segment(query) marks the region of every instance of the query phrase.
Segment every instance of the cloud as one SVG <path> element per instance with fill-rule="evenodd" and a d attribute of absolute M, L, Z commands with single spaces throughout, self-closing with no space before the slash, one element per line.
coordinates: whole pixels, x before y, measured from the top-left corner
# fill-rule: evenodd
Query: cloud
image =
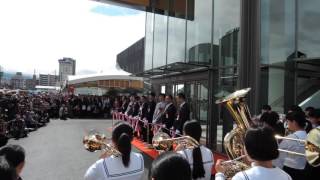
<path fill-rule="evenodd" d="M 115 69 L 116 63 L 116 55 L 139 39 L 144 36 L 144 29 L 145 13 L 137 11 L 135 14 L 130 13 L 119 16 L 97 13 L 93 13 L 92 9 L 98 6 L 104 6 L 103 4 L 85 0 L 27 0 L 29 1 L 19 0 L 14 1 L 8 0 L 2 0 L 0 3 L 0 20 L 1 24 L 0 33 L 0 65 L 7 71 L 21 71 L 25 73 L 33 73 L 34 69 L 39 73 L 53 73 L 58 70 L 58 59 L 65 57 L 71 57 L 77 60 L 77 72 L 86 72 L 84 71 L 97 72 L 104 71 L 108 69 Z M 115 9 L 118 7 L 106 6 L 111 8 Z M 119 11 L 123 11 L 122 7 Z"/>

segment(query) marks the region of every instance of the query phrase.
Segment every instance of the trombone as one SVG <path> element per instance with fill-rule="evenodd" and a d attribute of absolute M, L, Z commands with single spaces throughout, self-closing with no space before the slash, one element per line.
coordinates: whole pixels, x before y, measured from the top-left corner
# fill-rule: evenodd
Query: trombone
<path fill-rule="evenodd" d="M 276 135 L 275 138 L 277 139 L 281 139 L 299 142 L 302 143 L 304 143 L 305 147 L 305 153 L 300 153 L 283 149 L 277 149 L 281 152 L 283 152 L 295 155 L 307 157 L 306 158 L 307 161 L 311 166 L 316 167 L 320 166 L 320 130 L 319 128 L 315 128 L 308 133 L 306 140 L 297 139 L 293 138 L 284 137 Z"/>
<path fill-rule="evenodd" d="M 183 148 L 184 149 L 192 149 L 197 147 L 200 146 L 200 143 L 193 138 L 189 136 L 183 136 L 175 138 L 171 138 L 168 134 L 163 132 L 159 132 L 153 137 L 152 142 L 153 147 L 157 150 L 168 151 L 172 148 L 173 144 L 181 145 Z"/>

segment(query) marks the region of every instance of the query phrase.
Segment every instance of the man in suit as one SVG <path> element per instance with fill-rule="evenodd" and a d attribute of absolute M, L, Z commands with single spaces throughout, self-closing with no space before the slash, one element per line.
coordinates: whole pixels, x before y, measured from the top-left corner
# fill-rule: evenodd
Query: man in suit
<path fill-rule="evenodd" d="M 146 96 L 142 96 L 141 99 L 141 103 L 139 113 L 140 119 L 142 120 L 146 118 L 147 118 L 148 112 L 148 105 L 147 98 Z M 139 120 L 139 125 L 141 128 L 141 136 L 142 140 L 146 142 L 147 138 L 147 132 L 146 134 L 147 129 L 144 125 L 144 123 L 140 121 Z"/>
<path fill-rule="evenodd" d="M 167 129 L 170 129 L 173 125 L 175 120 L 176 112 L 176 108 L 173 103 L 173 99 L 172 95 L 166 95 L 165 102 L 166 100 L 166 106 L 164 110 L 164 112 L 162 116 L 163 129 L 163 133 L 164 132 L 170 135 L 170 131 Z"/>
<path fill-rule="evenodd" d="M 152 123 L 154 114 L 155 113 L 156 105 L 157 104 L 155 98 L 155 93 L 151 92 L 149 95 L 149 97 L 147 113 L 146 119 L 148 120 L 148 123 Z M 152 140 L 153 136 L 152 128 L 151 124 L 149 124 L 145 132 L 142 133 L 146 134 L 144 136 L 144 138 L 147 138 L 147 139 L 144 139 L 146 143 L 148 141 L 149 144 L 152 144 Z M 148 138 L 148 134 L 149 134 L 149 138 Z M 148 132 L 149 130 L 149 133 Z"/>
<path fill-rule="evenodd" d="M 184 94 L 183 93 L 179 93 L 176 97 L 177 103 L 179 104 L 179 108 L 177 118 L 174 124 L 174 128 L 178 134 L 182 134 L 182 130 L 185 122 L 190 120 L 190 111 L 189 106 L 186 102 L 185 99 L 186 99 Z"/>

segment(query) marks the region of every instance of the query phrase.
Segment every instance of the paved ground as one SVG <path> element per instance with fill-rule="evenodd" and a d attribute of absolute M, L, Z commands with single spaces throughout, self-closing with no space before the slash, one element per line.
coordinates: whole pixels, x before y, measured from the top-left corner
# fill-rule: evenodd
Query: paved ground
<path fill-rule="evenodd" d="M 26 165 L 21 177 L 25 180 L 81 180 L 87 168 L 97 160 L 101 152 L 91 153 L 85 150 L 82 143 L 82 139 L 86 132 L 87 132 L 91 129 L 96 129 L 104 133 L 110 138 L 110 132 L 105 130 L 112 125 L 112 120 L 68 120 L 67 121 L 53 120 L 45 127 L 41 128 L 37 131 L 29 133 L 29 137 L 18 140 L 10 140 L 9 143 L 22 145 L 26 150 L 27 157 L 26 158 Z M 145 156 L 145 173 L 144 180 L 147 180 L 148 167 L 150 167 L 151 159 Z"/>

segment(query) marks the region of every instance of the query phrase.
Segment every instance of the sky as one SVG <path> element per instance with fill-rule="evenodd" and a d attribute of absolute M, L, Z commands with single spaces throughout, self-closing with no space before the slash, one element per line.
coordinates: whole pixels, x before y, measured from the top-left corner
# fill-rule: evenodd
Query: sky
<path fill-rule="evenodd" d="M 104 73 L 116 71 L 116 55 L 137 41 L 145 35 L 145 13 L 130 9 L 113 6 L 88 0 L 0 0 L 0 66 L 6 71 L 15 72 L 19 71 L 25 74 L 33 74 L 35 69 L 37 75 L 40 73 L 51 74 L 58 73 L 58 59 L 65 57 L 70 57 L 76 59 L 76 74 L 80 74 Z"/>

